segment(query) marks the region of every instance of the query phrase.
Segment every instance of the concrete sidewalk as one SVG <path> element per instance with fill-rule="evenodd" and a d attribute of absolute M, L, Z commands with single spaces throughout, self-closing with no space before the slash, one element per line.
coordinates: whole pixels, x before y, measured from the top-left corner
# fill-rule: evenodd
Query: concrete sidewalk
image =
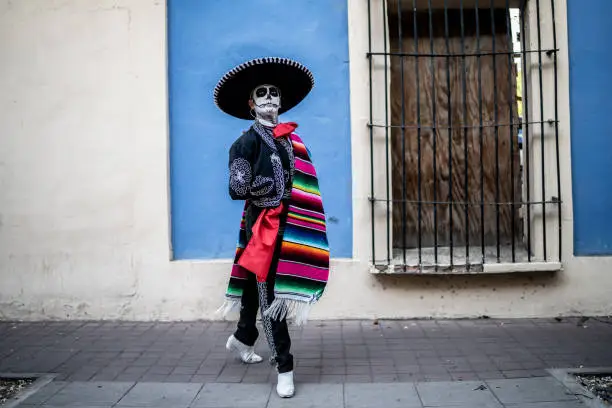
<path fill-rule="evenodd" d="M 568 407 L 577 406 L 576 398 L 548 374 L 547 369 L 612 366 L 612 319 L 591 319 L 585 322 L 579 319 L 527 319 L 505 320 L 482 319 L 478 320 L 372 321 L 342 321 L 310 322 L 305 328 L 292 328 L 293 352 L 296 358 L 296 378 L 298 393 L 291 407 L 314 406 L 381 406 L 388 408 L 395 406 L 482 406 Z M 0 322 L 0 373 L 56 373 L 55 380 L 26 402 L 46 402 L 48 407 L 63 406 L 159 406 L 273 407 L 288 404 L 277 399 L 272 389 L 276 377 L 271 365 L 265 364 L 246 366 L 225 352 L 224 345 L 235 324 L 226 322 L 154 323 L 122 322 L 56 322 L 34 323 Z M 260 339 L 258 349 L 266 358 L 269 354 L 264 340 Z M 170 405 L 163 402 L 178 401 Z"/>
<path fill-rule="evenodd" d="M 575 408 L 586 407 L 570 392 L 552 377 L 493 380 L 486 381 L 405 383 L 335 384 L 297 384 L 297 394 L 292 400 L 278 399 L 271 384 L 171 383 L 86 382 L 54 382 L 20 404 L 22 408 L 45 407 L 49 408 L 66 407 L 103 407 L 206 408 L 279 408 L 283 407 L 300 408 L 415 408 L 428 407 L 495 408 L 507 407 L 522 408 Z"/>

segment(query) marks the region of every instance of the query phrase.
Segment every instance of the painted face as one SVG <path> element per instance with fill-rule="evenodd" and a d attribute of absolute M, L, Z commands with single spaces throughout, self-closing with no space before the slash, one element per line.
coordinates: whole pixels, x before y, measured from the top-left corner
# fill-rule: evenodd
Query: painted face
<path fill-rule="evenodd" d="M 278 88 L 272 85 L 264 84 L 255 88 L 252 93 L 252 99 L 255 105 L 254 110 L 257 117 L 269 120 L 277 117 L 280 106 L 280 92 Z"/>

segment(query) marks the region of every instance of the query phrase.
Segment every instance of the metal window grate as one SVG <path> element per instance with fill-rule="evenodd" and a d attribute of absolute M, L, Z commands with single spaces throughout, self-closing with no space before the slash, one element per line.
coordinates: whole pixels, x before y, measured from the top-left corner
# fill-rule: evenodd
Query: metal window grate
<path fill-rule="evenodd" d="M 488 264 L 561 261 L 561 193 L 557 96 L 557 48 L 554 0 L 534 0 L 436 0 L 389 0 L 368 0 L 370 111 L 369 128 L 370 136 L 372 261 L 379 270 L 398 272 L 479 272 Z"/>

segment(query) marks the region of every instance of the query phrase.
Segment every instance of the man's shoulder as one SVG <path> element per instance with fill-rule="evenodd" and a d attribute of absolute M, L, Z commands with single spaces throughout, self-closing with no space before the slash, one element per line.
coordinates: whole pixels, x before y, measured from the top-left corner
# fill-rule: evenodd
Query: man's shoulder
<path fill-rule="evenodd" d="M 233 144 L 235 145 L 239 144 L 244 145 L 252 145 L 258 143 L 259 137 L 256 131 L 251 127 L 245 131 L 243 131 L 241 135 L 235 140 Z"/>

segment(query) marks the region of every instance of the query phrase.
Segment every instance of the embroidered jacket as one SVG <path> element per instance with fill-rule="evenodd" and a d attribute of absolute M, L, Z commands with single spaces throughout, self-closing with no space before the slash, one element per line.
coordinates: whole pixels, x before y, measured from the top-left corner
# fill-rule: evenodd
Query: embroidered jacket
<path fill-rule="evenodd" d="M 293 178 L 294 166 L 294 158 L 291 143 L 284 137 L 275 139 L 270 128 L 266 128 L 257 122 L 253 126 L 234 142 L 230 149 L 229 158 L 229 193 L 231 198 L 235 200 L 246 200 L 258 207 L 263 208 L 277 207 L 283 198 L 288 198 L 291 193 L 291 182 Z"/>

